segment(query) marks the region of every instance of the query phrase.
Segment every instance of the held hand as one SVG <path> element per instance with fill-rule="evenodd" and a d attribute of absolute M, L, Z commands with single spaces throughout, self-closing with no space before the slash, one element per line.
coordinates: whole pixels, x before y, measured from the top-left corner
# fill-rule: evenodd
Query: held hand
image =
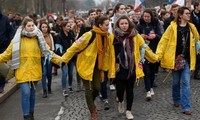
<path fill-rule="evenodd" d="M 156 35 L 157 34 L 149 34 L 147 37 L 147 39 L 151 40 L 154 39 L 155 39 Z"/>
<path fill-rule="evenodd" d="M 142 37 L 145 41 L 147 39 L 147 35 L 143 34 L 141 34 Z"/>

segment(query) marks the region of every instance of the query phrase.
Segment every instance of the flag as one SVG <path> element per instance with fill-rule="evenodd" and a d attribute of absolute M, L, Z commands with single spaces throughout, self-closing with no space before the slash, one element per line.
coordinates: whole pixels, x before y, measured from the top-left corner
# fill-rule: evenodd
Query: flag
<path fill-rule="evenodd" d="M 185 0 L 177 0 L 172 4 L 178 4 L 180 6 L 184 6 L 185 4 Z"/>
<path fill-rule="evenodd" d="M 168 4 L 172 4 L 172 0 L 168 0 Z"/>
<path fill-rule="evenodd" d="M 137 9 L 140 5 L 140 4 L 144 2 L 144 0 L 135 0 L 134 10 Z"/>

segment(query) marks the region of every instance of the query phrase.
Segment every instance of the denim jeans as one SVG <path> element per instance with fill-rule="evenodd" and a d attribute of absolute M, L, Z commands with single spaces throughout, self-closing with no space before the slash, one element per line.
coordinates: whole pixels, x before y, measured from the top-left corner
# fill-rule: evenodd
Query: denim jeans
<path fill-rule="evenodd" d="M 69 63 L 61 67 L 62 73 L 61 82 L 62 80 L 62 89 L 65 90 L 66 90 L 67 82 L 67 76 L 68 78 L 68 82 L 69 86 L 72 86 L 73 74 L 74 63 L 73 62 L 69 62 Z"/>
<path fill-rule="evenodd" d="M 48 87 L 52 88 L 51 87 L 52 79 L 52 65 L 51 61 L 47 60 L 46 60 L 46 64 L 44 64 L 45 60 L 43 57 L 42 60 L 42 86 L 43 90 L 47 90 L 46 83 L 46 77 L 48 81 Z"/>
<path fill-rule="evenodd" d="M 108 78 L 107 74 L 108 76 L 108 72 L 104 72 L 104 80 L 101 84 L 101 92 L 100 90 L 103 100 L 106 99 L 108 99 L 107 94 L 107 88 Z"/>
<path fill-rule="evenodd" d="M 174 71 L 172 72 L 173 76 L 172 90 L 173 88 L 172 94 L 174 103 L 181 103 L 182 109 L 183 112 L 187 110 L 191 110 L 190 95 L 190 73 L 191 75 L 189 65 L 190 64 L 186 63 L 184 70 L 178 71 Z M 180 88 L 180 83 L 182 83 L 182 85 Z M 180 90 L 182 87 L 182 92 L 180 92 Z M 182 96 L 179 94 L 182 93 Z M 180 82 L 181 81 L 183 82 Z"/>
<path fill-rule="evenodd" d="M 3 88 L 4 88 L 6 82 L 6 78 L 1 76 L 0 77 L 0 87 Z"/>
<path fill-rule="evenodd" d="M 34 112 L 35 102 L 35 92 L 36 92 L 35 88 L 37 84 L 37 82 L 32 82 L 34 83 L 30 82 L 31 83 L 27 82 L 25 83 L 20 83 L 21 95 L 21 103 L 24 117 L 25 115 L 29 115 L 30 112 Z"/>

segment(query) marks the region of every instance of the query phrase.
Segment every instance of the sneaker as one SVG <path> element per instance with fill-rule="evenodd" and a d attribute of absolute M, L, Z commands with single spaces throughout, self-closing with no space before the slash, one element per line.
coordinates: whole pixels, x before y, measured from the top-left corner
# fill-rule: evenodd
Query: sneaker
<path fill-rule="evenodd" d="M 99 96 L 100 100 L 104 101 L 103 100 L 103 98 L 101 94 L 99 92 Z"/>
<path fill-rule="evenodd" d="M 51 87 L 48 87 L 48 94 L 52 94 L 52 92 Z"/>
<path fill-rule="evenodd" d="M 44 90 L 42 96 L 43 98 L 47 98 L 47 92 L 48 91 Z"/>
<path fill-rule="evenodd" d="M 24 115 L 24 120 L 32 120 L 30 116 L 31 115 Z"/>
<path fill-rule="evenodd" d="M 124 113 L 124 102 L 119 102 L 118 105 L 118 109 L 119 113 Z"/>
<path fill-rule="evenodd" d="M 72 92 L 73 92 L 73 91 L 72 87 L 69 87 L 69 91 Z"/>
<path fill-rule="evenodd" d="M 48 94 L 52 94 L 52 91 L 48 89 Z"/>
<path fill-rule="evenodd" d="M 0 93 L 3 93 L 4 91 L 4 87 L 0 87 Z"/>
<path fill-rule="evenodd" d="M 110 107 L 109 106 L 108 100 L 104 100 L 104 110 L 109 110 Z"/>
<path fill-rule="evenodd" d="M 66 90 L 63 90 L 63 96 L 66 97 L 68 96 L 68 94 Z"/>
<path fill-rule="evenodd" d="M 149 90 L 147 93 L 146 100 L 149 101 L 151 100 L 151 92 Z"/>
<path fill-rule="evenodd" d="M 110 86 L 110 90 L 113 91 L 115 90 L 115 87 L 112 83 Z"/>
<path fill-rule="evenodd" d="M 134 117 L 131 112 L 132 111 L 128 111 L 127 109 L 126 114 L 126 118 L 129 120 L 134 119 Z"/>
<path fill-rule="evenodd" d="M 151 88 L 150 91 L 151 95 L 155 95 L 153 88 Z"/>

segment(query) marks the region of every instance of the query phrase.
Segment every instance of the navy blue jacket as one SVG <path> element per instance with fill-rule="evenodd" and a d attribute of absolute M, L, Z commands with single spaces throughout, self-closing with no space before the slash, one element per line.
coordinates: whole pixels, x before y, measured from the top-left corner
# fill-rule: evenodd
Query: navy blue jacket
<path fill-rule="evenodd" d="M 14 36 L 14 30 L 13 28 L 9 23 L 8 17 L 4 15 L 3 16 L 1 12 L 0 14 L 0 53 L 3 53 L 7 48 Z"/>

